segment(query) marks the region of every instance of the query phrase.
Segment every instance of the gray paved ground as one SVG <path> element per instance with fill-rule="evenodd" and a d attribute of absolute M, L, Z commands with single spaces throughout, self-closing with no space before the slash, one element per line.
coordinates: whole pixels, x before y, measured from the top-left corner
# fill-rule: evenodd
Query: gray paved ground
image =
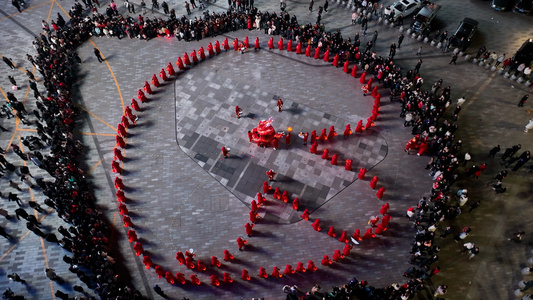
<path fill-rule="evenodd" d="M 293 146 L 276 151 L 251 147 L 245 134 L 260 119 L 274 115 L 274 126 L 284 131 L 289 124 L 295 131 L 328 128 L 332 124 L 341 133 L 344 124 L 367 119 L 371 110 L 371 99 L 362 96 L 359 82 L 324 62 L 277 50 L 242 54 L 231 51 L 211 59 L 172 79 L 143 105 L 138 127 L 130 131 L 124 177 L 132 219 L 147 251 L 154 261 L 175 273 L 193 274 L 174 260 L 175 252 L 194 248 L 198 258 L 207 263 L 213 254 L 222 259 L 224 248 L 236 255 L 236 261 L 197 274 L 204 284 L 199 287 L 172 287 L 145 270 L 128 243 L 116 207 L 111 183 L 115 176 L 109 169 L 114 143 L 114 128 L 120 119 L 124 103 L 128 104 L 145 80 L 178 57 L 216 39 L 187 43 L 164 39 L 146 41 L 95 38 L 78 49 L 84 62 L 79 73 L 79 105 L 88 111 L 78 130 L 87 150 L 84 164 L 100 204 L 110 222 L 117 225 L 115 255 L 131 275 L 132 283 L 146 295 L 154 296 L 149 287 L 158 282 L 175 300 L 187 295 L 192 299 L 224 299 L 260 297 L 281 300 L 283 284 L 296 284 L 305 291 L 318 282 L 324 287 L 344 283 L 354 276 L 378 286 L 405 281 L 401 275 L 408 266 L 409 247 L 414 231 L 403 216 L 406 209 L 430 191 L 430 178 L 425 169 L 427 159 L 406 155 L 402 150 L 410 135 L 399 117 L 399 105 L 382 100 L 381 115 L 370 133 L 331 144 L 343 156 L 355 158 L 354 167 L 372 167 L 365 180 L 353 181 L 341 166 L 334 167 L 308 153 L 293 133 Z M 515 102 L 527 91 L 525 87 L 498 74 L 460 59 L 457 66 L 448 66 L 451 55 L 407 37 L 395 60 L 407 70 L 416 64 L 415 50 L 422 44 L 424 63 L 421 70 L 427 88 L 441 77 L 452 89 L 452 99 L 466 96 L 457 134 L 477 164 L 487 161 L 489 168 L 479 179 L 461 178 L 453 188 L 467 187 L 471 193 L 470 200 L 482 199 L 482 206 L 457 218 L 453 223 L 456 227 L 469 226 L 474 230 L 468 238 L 481 248 L 481 254 L 470 261 L 459 255 L 459 247 L 449 239 L 437 241 L 442 247 L 439 264 L 443 271 L 432 279 L 418 298 L 430 299 L 433 288 L 440 284 L 449 284 L 448 299 L 510 299 L 518 281 L 531 278 L 520 275 L 520 270 L 531 255 L 531 240 L 528 234 L 522 244 L 511 244 L 507 239 L 511 233 L 522 229 L 529 233 L 531 175 L 523 171 L 513 172 L 505 182 L 508 192 L 498 197 L 486 184 L 502 167 L 499 162 L 488 158 L 487 151 L 498 143 L 504 148 L 520 142 L 524 149 L 531 149 L 531 138 L 522 131 L 529 118 L 530 103 L 518 109 Z M 72 285 L 79 284 L 60 258 L 67 253 L 28 232 L 21 221 L 0 220 L 16 241 L 0 243 L 0 286 L 8 286 L 32 299 L 53 299 L 50 290 L 61 289 L 72 294 Z M 297 215 L 287 206 L 268 207 L 279 219 L 274 222 L 259 221 L 245 251 L 237 251 L 235 239 L 245 235 L 243 225 L 248 221 L 248 203 L 265 178 L 263 171 L 273 166 L 288 180 L 297 180 L 303 186 L 336 191 L 314 198 L 302 192 L 302 202 L 315 200 L 314 207 L 319 207 L 310 217 L 322 220 L 323 233 L 313 231 L 309 222 L 300 221 L 289 225 L 274 224 L 294 221 Z M 498 53 L 513 53 L 525 39 L 532 36 L 531 17 L 491 11 L 487 2 L 452 1 L 444 3 L 435 24 L 452 32 L 466 11 L 480 22 L 480 29 L 468 53 L 474 53 L 481 44 Z M 40 31 L 40 20 L 66 13 L 73 3 L 69 1 L 32 1 L 28 10 L 19 15 L 10 5 L 2 6 L 0 55 L 11 57 L 23 69 L 32 67 L 23 54 L 32 52 L 31 41 Z M 350 257 L 330 268 L 320 267 L 319 262 L 324 254 L 331 255 L 343 245 L 325 234 L 330 225 L 338 232 L 366 228 L 368 217 L 375 215 L 384 202 L 390 202 L 393 220 L 386 234 L 355 248 Z M 319 265 L 317 273 L 264 280 L 237 281 L 231 286 L 215 288 L 208 285 L 209 275 L 229 272 L 236 279 L 244 267 L 254 276 L 261 265 L 268 270 L 310 259 Z M 350 11 L 332 2 L 322 19 L 329 30 L 341 29 L 345 36 L 351 36 L 361 28 L 350 25 Z M 29 134 L 31 127 L 2 118 L 2 125 L 11 131 L 0 135 L 3 148 Z M 379 30 L 377 51 L 384 56 L 399 31 L 371 21 L 368 32 Z M 300 23 L 314 22 L 316 15 L 308 12 L 306 2 L 288 2 L 288 13 L 297 15 Z M 2 63 L 1 87 L 4 93 L 9 90 L 8 73 L 21 82 L 27 77 L 19 70 L 11 71 Z M 378 176 L 386 191 L 384 200 L 379 202 L 367 184 L 370 176 Z M 43 220 L 45 233 L 53 231 L 63 222 L 54 214 L 35 214 Z M 54 267 L 67 283 L 59 287 L 44 276 L 43 268 Z M 259 36 L 264 48 L 268 37 L 260 32 L 239 31 L 228 35 L 228 39 Z M 228 163 L 220 158 L 219 147 L 229 144 L 237 158 Z M 26 188 L 21 194 L 24 202 L 33 198 L 42 204 L 44 199 L 40 191 Z M 14 93 L 32 108 L 34 104 L 26 84 L 19 84 L 24 88 Z M 296 111 L 274 112 L 274 97 L 284 98 L 286 108 L 298 106 Z M 236 103 L 255 117 L 237 120 L 231 116 Z M 29 282 L 26 286 L 7 281 L 5 275 L 15 271 Z M 92 53 L 93 42 L 107 59 L 107 64 L 98 64 Z M 278 11 L 278 4 L 255 1 L 262 11 Z M 362 143 L 369 145 L 369 141 L 376 143 L 369 153 L 358 153 Z M 208 8 L 217 11 L 227 8 L 227 3 L 221 0 Z M 3 180 L 2 194 L 12 191 L 6 181 L 17 176 L 12 174 Z M 180 16 L 184 12 L 182 5 L 176 1 L 168 1 Z M 19 166 L 23 164 L 11 151 L 5 157 Z M 5 201 L 1 206 L 13 214 L 16 204 Z M 226 178 L 219 172 L 233 168 L 233 175 Z M 31 165 L 34 176 L 47 176 Z M 274 182 L 287 190 L 295 187 L 282 182 Z M 336 182 L 326 182 L 332 175 L 341 178 Z"/>

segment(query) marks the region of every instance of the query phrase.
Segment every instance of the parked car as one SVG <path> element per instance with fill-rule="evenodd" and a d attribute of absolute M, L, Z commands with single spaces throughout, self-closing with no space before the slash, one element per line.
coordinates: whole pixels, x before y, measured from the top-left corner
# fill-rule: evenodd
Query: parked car
<path fill-rule="evenodd" d="M 531 14 L 531 13 L 533 10 L 533 0 L 519 0 L 513 8 L 513 11 L 526 14 Z"/>
<path fill-rule="evenodd" d="M 419 33 L 423 32 L 426 28 L 428 28 L 431 23 L 436 16 L 437 15 L 437 11 L 440 9 L 440 5 L 439 5 L 432 3 L 420 9 L 414 18 L 414 22 L 411 27 L 414 32 L 418 32 Z"/>
<path fill-rule="evenodd" d="M 394 20 L 396 20 L 399 16 L 403 14 L 404 18 L 412 14 L 418 9 L 422 6 L 422 2 L 418 0 L 401 0 L 393 4 L 391 10 L 394 11 Z"/>
<path fill-rule="evenodd" d="M 524 42 L 524 43 L 515 54 L 512 59 L 513 61 L 517 61 L 518 63 L 517 65 L 524 63 L 527 67 L 528 66 L 533 62 L 533 39 L 530 39 Z"/>
<path fill-rule="evenodd" d="M 514 5 L 515 4 L 515 0 L 492 0 L 491 3 L 491 8 L 498 11 L 506 11 L 511 9 Z"/>
<path fill-rule="evenodd" d="M 450 41 L 451 45 L 455 46 L 459 46 L 461 42 L 462 38 L 464 38 L 463 40 L 465 41 L 472 38 L 477 29 L 478 21 L 475 20 L 470 18 L 465 17 L 461 22 L 453 35 L 453 39 Z"/>

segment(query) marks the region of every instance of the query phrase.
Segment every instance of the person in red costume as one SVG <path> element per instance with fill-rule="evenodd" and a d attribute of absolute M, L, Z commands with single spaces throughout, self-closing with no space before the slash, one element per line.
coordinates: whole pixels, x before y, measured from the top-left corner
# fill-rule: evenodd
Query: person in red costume
<path fill-rule="evenodd" d="M 282 111 L 283 103 L 282 99 L 280 98 L 279 98 L 276 105 L 278 108 L 278 112 L 281 112 Z"/>
<path fill-rule="evenodd" d="M 283 39 L 281 36 L 280 39 L 278 42 L 278 48 L 279 50 L 283 50 Z"/>
<path fill-rule="evenodd" d="M 278 278 L 282 277 L 282 273 L 281 275 L 280 270 L 279 268 L 275 266 L 273 269 L 271 276 L 275 278 Z"/>
<path fill-rule="evenodd" d="M 377 185 L 378 179 L 377 175 L 376 177 L 375 175 L 370 182 L 370 187 L 373 189 L 375 189 Z"/>
<path fill-rule="evenodd" d="M 265 269 L 266 268 L 260 267 L 259 273 L 258 276 L 262 278 L 266 278 L 264 279 L 268 278 L 268 275 Z"/>
<path fill-rule="evenodd" d="M 117 126 L 117 132 L 120 136 L 125 137 L 127 137 L 127 132 L 124 126 L 120 122 Z"/>
<path fill-rule="evenodd" d="M 119 202 L 119 214 L 122 215 L 128 215 L 129 213 L 129 212 L 126 206 L 123 202 Z"/>
<path fill-rule="evenodd" d="M 382 187 L 377 191 L 376 195 L 378 199 L 382 199 L 384 194 L 385 189 L 386 188 Z"/>
<path fill-rule="evenodd" d="M 119 148 L 114 148 L 114 159 L 116 159 L 120 161 L 123 161 L 123 157 L 124 158 Z"/>
<path fill-rule="evenodd" d="M 338 154 L 333 154 L 332 158 L 330 162 L 331 165 L 337 165 L 338 163 Z"/>
<path fill-rule="evenodd" d="M 348 136 L 352 134 L 351 128 L 350 124 L 347 124 L 343 133 L 343 137 L 346 139 Z"/>
<path fill-rule="evenodd" d="M 302 49 L 301 41 L 299 41 L 296 47 L 296 54 L 302 54 L 302 50 L 301 47 Z"/>
<path fill-rule="evenodd" d="M 124 190 L 125 186 L 123 183 L 122 179 L 120 177 L 116 177 L 114 181 L 114 185 L 117 190 Z"/>
<path fill-rule="evenodd" d="M 377 222 L 379 222 L 380 218 L 377 216 L 371 216 L 369 219 L 368 223 L 371 227 L 375 227 L 377 226 Z"/>
<path fill-rule="evenodd" d="M 258 37 L 256 37 L 254 45 L 254 50 L 256 51 L 260 49 L 260 45 Z"/>
<path fill-rule="evenodd" d="M 197 270 L 200 271 L 205 271 L 207 268 L 206 267 L 201 260 L 198 260 L 197 263 Z"/>
<path fill-rule="evenodd" d="M 249 213 L 249 218 L 251 223 L 256 223 L 258 214 L 256 210 L 251 210 Z"/>
<path fill-rule="evenodd" d="M 284 272 L 285 275 L 291 275 L 295 273 L 295 270 L 293 270 L 291 265 L 287 264 L 285 269 Z"/>
<path fill-rule="evenodd" d="M 148 255 L 143 255 L 143 257 L 142 261 L 145 266 L 146 269 L 151 269 L 149 268 L 153 267 L 153 263 L 151 259 Z"/>
<path fill-rule="evenodd" d="M 166 69 L 169 75 L 171 76 L 175 75 L 175 71 L 171 63 L 169 62 L 167 65 Z M 151 94 L 150 92 L 147 93 Z"/>
<path fill-rule="evenodd" d="M 297 211 L 299 206 L 299 199 L 297 198 L 295 198 L 292 203 L 292 205 L 293 209 Z"/>
<path fill-rule="evenodd" d="M 327 133 L 326 128 L 323 128 L 321 132 L 321 134 L 319 138 L 320 141 L 325 142 L 323 141 L 327 140 Z"/>
<path fill-rule="evenodd" d="M 118 173 L 121 174 L 122 172 L 122 168 L 121 168 L 119 163 L 118 162 L 114 160 L 112 163 L 112 170 L 114 173 Z"/>
<path fill-rule="evenodd" d="M 344 230 L 343 230 L 340 237 L 339 236 L 339 241 L 344 243 L 348 243 L 347 232 Z"/>
<path fill-rule="evenodd" d="M 151 89 L 151 88 L 150 84 L 146 81 L 144 83 L 143 90 L 147 92 L 148 94 L 152 94 L 154 92 Z"/>
<path fill-rule="evenodd" d="M 207 47 L 208 52 L 209 56 L 214 56 L 215 54 L 214 49 L 211 42 L 210 41 Z"/>
<path fill-rule="evenodd" d="M 238 106 L 235 107 L 235 112 L 238 119 L 240 119 L 241 115 L 243 112 L 243 110 Z"/>
<path fill-rule="evenodd" d="M 212 256 L 211 259 L 211 265 L 215 267 L 221 267 L 221 263 L 217 258 L 216 256 Z"/>
<path fill-rule="evenodd" d="M 138 238 L 135 231 L 133 230 L 128 230 L 127 234 L 128 238 L 128 240 L 130 243 L 135 242 L 139 239 Z"/>
<path fill-rule="evenodd" d="M 254 224 L 248 223 L 246 223 L 244 227 L 245 227 L 246 234 L 250 237 L 252 236 L 253 232 L 253 230 Z"/>
<path fill-rule="evenodd" d="M 198 51 L 199 55 L 201 60 L 205 60 L 206 58 L 205 52 L 203 47 L 201 46 Z"/>
<path fill-rule="evenodd" d="M 334 226 L 330 226 L 328 233 L 328 236 L 331 237 L 336 237 Z"/>
<path fill-rule="evenodd" d="M 230 151 L 228 147 L 227 149 L 224 145 L 221 150 L 222 154 L 224 157 L 225 158 L 229 158 L 229 153 Z"/>
<path fill-rule="evenodd" d="M 352 236 L 352 238 L 356 240 L 357 241 L 361 241 L 363 239 L 360 234 L 360 230 L 358 229 L 357 228 Z"/>
<path fill-rule="evenodd" d="M 290 38 L 287 45 L 287 50 L 288 52 L 292 52 L 293 51 L 292 48 L 292 41 Z"/>
<path fill-rule="evenodd" d="M 306 208 L 301 216 L 305 221 L 308 221 L 309 219 L 309 210 L 307 209 Z"/>
<path fill-rule="evenodd" d="M 344 249 L 343 247 L 343 252 L 342 252 L 345 257 L 348 257 L 350 255 L 350 251 L 353 247 L 353 246 L 349 244 L 345 244 Z"/>
<path fill-rule="evenodd" d="M 289 199 L 289 195 L 287 191 L 284 191 L 281 196 L 281 200 L 286 203 L 288 203 Z"/>
<path fill-rule="evenodd" d="M 329 257 L 328 255 L 324 255 L 322 261 L 321 259 L 321 264 L 325 266 L 329 266 L 329 265 L 333 264 L 333 262 Z"/>
<path fill-rule="evenodd" d="M 306 49 L 305 54 L 306 57 L 310 57 L 311 55 L 311 45 L 308 45 Z"/>
<path fill-rule="evenodd" d="M 368 228 L 363 236 L 363 239 L 368 239 L 376 237 L 374 236 L 376 235 L 372 233 L 372 228 Z"/>
<path fill-rule="evenodd" d="M 233 280 L 230 275 L 229 273 L 225 272 L 223 272 L 223 282 L 226 283 L 232 283 L 233 281 Z"/>
<path fill-rule="evenodd" d="M 350 72 L 349 65 L 349 60 L 348 60 L 344 63 L 343 67 L 343 71 L 347 74 Z"/>
<path fill-rule="evenodd" d="M 344 257 L 341 252 L 340 250 L 335 250 L 333 255 L 332 258 L 335 262 L 339 262 L 343 257 L 344 259 Z"/>
<path fill-rule="evenodd" d="M 199 61 L 195 50 L 194 49 L 191 53 L 191 57 L 194 64 L 197 64 Z M 174 75 L 172 74 L 169 72 L 170 75 Z"/>
<path fill-rule="evenodd" d="M 259 207 L 265 202 L 265 198 L 263 197 L 261 193 L 257 193 L 257 204 Z"/>
<path fill-rule="evenodd" d="M 366 168 L 361 168 L 359 173 L 358 175 L 358 179 L 363 180 L 365 177 L 367 171 Z"/>
<path fill-rule="evenodd" d="M 309 260 L 308 263 L 307 269 L 309 272 L 313 272 L 317 270 L 317 268 L 312 260 Z"/>
<path fill-rule="evenodd" d="M 274 49 L 273 38 L 274 37 L 271 37 L 268 42 L 268 46 L 269 50 Z"/>
<path fill-rule="evenodd" d="M 180 265 L 181 265 L 185 263 L 185 258 L 184 254 L 180 251 L 179 250 L 176 254 L 176 261 L 177 259 Z"/>
<path fill-rule="evenodd" d="M 289 131 L 286 135 L 285 133 L 285 142 L 287 149 L 291 143 L 291 134 Z"/>
<path fill-rule="evenodd" d="M 159 77 L 162 78 L 163 81 L 167 81 L 168 79 L 168 78 L 164 69 L 162 68 L 159 74 Z M 188 56 L 187 59 L 188 61 Z"/>
<path fill-rule="evenodd" d="M 326 160 L 329 159 L 329 149 L 324 149 L 323 153 L 321 158 Z"/>
<path fill-rule="evenodd" d="M 224 250 L 224 260 L 226 261 L 230 261 L 234 259 L 234 257 L 228 250 Z"/>
<path fill-rule="evenodd" d="M 183 57 L 183 61 L 186 66 L 192 65 L 191 64 L 188 54 L 187 53 L 187 52 L 185 52 Z M 165 79 L 163 78 L 163 80 L 167 80 Z M 164 72 L 163 68 L 162 71 Z"/>
<path fill-rule="evenodd" d="M 241 279 L 244 280 L 248 281 L 252 278 L 251 277 L 246 269 L 243 269 L 242 272 Z"/>
<path fill-rule="evenodd" d="M 279 188 L 280 187 L 276 187 L 275 192 L 274 190 L 274 195 L 273 197 L 278 200 L 282 199 L 281 198 L 281 192 Z"/>
<path fill-rule="evenodd" d="M 323 59 L 324 61 L 329 63 L 329 55 L 330 53 L 329 48 L 328 48 L 325 53 L 324 55 L 324 59 Z"/>
<path fill-rule="evenodd" d="M 303 134 L 303 144 L 306 145 L 307 145 L 307 142 L 309 134 L 308 132 L 307 132 Z"/>
<path fill-rule="evenodd" d="M 295 271 L 299 273 L 305 273 L 306 271 L 306 270 L 303 265 L 303 263 L 299 262 L 298 261 Z"/>
<path fill-rule="evenodd" d="M 191 283 L 194 285 L 200 285 L 201 283 L 201 281 L 196 277 L 198 276 L 194 274 L 190 276 Z"/>
<path fill-rule="evenodd" d="M 131 127 L 128 117 L 126 115 L 122 115 L 121 120 L 121 124 L 127 129 Z"/>
<path fill-rule="evenodd" d="M 356 127 L 355 130 L 356 133 L 360 133 L 363 132 L 364 129 L 362 124 L 362 120 L 358 120 L 360 121 L 358 122 Z"/>
<path fill-rule="evenodd" d="M 142 243 L 138 242 L 136 242 L 133 247 L 133 248 L 136 252 L 136 256 L 139 256 L 144 253 L 144 249 L 143 248 Z"/>
<path fill-rule="evenodd" d="M 157 265 L 156 265 L 154 269 L 155 269 L 156 274 L 157 274 L 159 279 L 161 279 L 165 274 L 165 272 L 161 266 Z"/>
<path fill-rule="evenodd" d="M 156 75 L 157 74 L 153 74 L 151 81 L 151 82 L 155 87 L 159 87 L 160 85 L 159 81 Z"/>
<path fill-rule="evenodd" d="M 247 241 L 248 240 L 245 240 L 240 237 L 238 237 L 236 241 L 237 241 L 238 247 L 239 250 L 242 251 L 242 248 L 246 245 Z"/>
<path fill-rule="evenodd" d="M 183 273 L 176 273 L 176 277 L 175 275 L 177 281 L 182 284 L 182 285 L 186 283 L 186 281 Z"/>
<path fill-rule="evenodd" d="M 140 88 L 138 91 L 138 99 L 143 103 L 147 102 L 148 99 L 146 97 L 144 93 Z"/>
<path fill-rule="evenodd" d="M 321 220 L 317 219 L 313 222 L 312 226 L 315 231 L 321 231 L 320 222 L 320 221 Z"/>
<path fill-rule="evenodd" d="M 175 283 L 175 278 L 171 272 L 167 271 L 165 274 L 165 278 L 168 283 L 173 284 Z"/>
<path fill-rule="evenodd" d="M 346 162 L 345 166 L 345 170 L 350 171 L 352 171 L 352 167 L 353 161 L 352 159 L 347 159 Z"/>
<path fill-rule="evenodd" d="M 339 63 L 339 59 L 340 57 L 338 53 L 334 56 L 334 59 L 332 63 L 333 66 L 338 67 Z"/>
<path fill-rule="evenodd" d="M 387 212 L 390 207 L 391 206 L 387 203 L 386 203 L 383 205 L 382 206 L 380 210 L 380 214 L 383 215 L 387 214 Z"/>
<path fill-rule="evenodd" d="M 263 190 L 262 188 L 263 194 L 269 193 L 268 192 L 270 191 L 271 187 L 272 186 L 269 186 L 267 181 L 263 182 Z"/>

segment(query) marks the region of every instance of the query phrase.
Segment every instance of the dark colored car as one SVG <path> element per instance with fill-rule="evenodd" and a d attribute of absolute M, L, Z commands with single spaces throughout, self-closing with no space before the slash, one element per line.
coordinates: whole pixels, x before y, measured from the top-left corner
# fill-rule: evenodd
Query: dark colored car
<path fill-rule="evenodd" d="M 520 13 L 529 14 L 533 11 L 533 0 L 518 0 L 518 1 L 514 7 L 513 6 L 513 11 Z"/>
<path fill-rule="evenodd" d="M 460 45 L 462 38 L 465 41 L 472 38 L 477 29 L 478 21 L 475 20 L 470 18 L 465 17 L 461 22 L 455 32 L 453 36 L 454 37 L 451 41 L 451 45 L 456 46 L 462 46 Z"/>
<path fill-rule="evenodd" d="M 515 0 L 492 0 L 491 3 L 491 8 L 498 11 L 506 11 L 511 9 L 514 5 L 515 4 Z"/>
<path fill-rule="evenodd" d="M 527 66 L 529 66 L 533 60 L 533 39 L 530 39 L 525 42 L 524 43 L 515 54 L 512 59 L 513 61 L 517 61 L 519 63 L 516 65 L 523 63 Z"/>

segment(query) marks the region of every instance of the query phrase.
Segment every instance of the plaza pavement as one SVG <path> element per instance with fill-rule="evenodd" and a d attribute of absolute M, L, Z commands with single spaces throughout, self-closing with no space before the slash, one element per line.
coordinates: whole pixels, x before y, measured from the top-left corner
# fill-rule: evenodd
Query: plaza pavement
<path fill-rule="evenodd" d="M 304 195 L 308 186 L 325 191 L 334 183 L 320 184 L 333 176 L 343 178 L 348 175 L 341 166 L 334 167 L 309 154 L 295 135 L 300 130 L 317 130 L 334 125 L 340 135 L 346 122 L 354 125 L 371 114 L 372 99 L 362 96 L 358 80 L 323 62 L 284 51 L 265 50 L 268 37 L 260 32 L 238 31 L 214 38 L 188 43 L 162 38 L 149 41 L 94 38 L 78 49 L 83 61 L 79 74 L 77 98 L 79 106 L 88 112 L 78 130 L 87 150 L 84 164 L 100 205 L 110 222 L 116 225 L 116 254 L 135 287 L 150 297 L 158 297 L 149 288 L 158 282 L 173 300 L 186 296 L 193 299 L 283 298 L 282 285 L 295 284 L 306 291 L 319 282 L 325 289 L 348 282 L 352 276 L 379 287 L 406 280 L 401 275 L 408 267 L 410 243 L 415 233 L 404 215 L 407 208 L 415 205 L 419 197 L 429 193 L 431 181 L 425 169 L 427 158 L 406 155 L 402 150 L 410 135 L 399 116 L 399 104 L 382 99 L 381 114 L 372 130 L 328 145 L 337 146 L 342 157 L 354 157 L 354 167 L 372 166 L 365 180 L 336 180 L 336 192 L 322 195 L 310 219 L 321 218 L 323 232 L 313 232 L 309 222 L 295 222 L 297 215 L 284 205 L 269 206 L 280 219 L 258 222 L 244 252 L 237 251 L 235 239 L 245 235 L 243 226 L 248 219 L 248 201 L 260 190 L 266 168 L 275 168 L 285 180 L 272 183 L 286 189 L 294 188 L 288 182 L 301 173 L 302 190 L 290 191 Z M 520 142 L 524 150 L 531 149 L 531 138 L 522 131 L 529 117 L 530 102 L 523 108 L 516 107 L 519 98 L 528 91 L 525 87 L 460 58 L 457 66 L 447 65 L 452 55 L 407 37 L 394 59 L 405 69 L 413 68 L 419 58 L 414 55 L 419 45 L 423 47 L 421 72 L 427 89 L 441 77 L 452 89 L 452 99 L 467 96 L 460 117 L 457 135 L 471 154 L 473 163 L 487 162 L 490 166 L 479 179 L 461 178 L 453 188 L 468 187 L 471 202 L 481 198 L 482 206 L 469 214 L 465 213 L 452 222 L 456 227 L 471 226 L 473 231 L 468 238 L 481 248 L 481 253 L 471 261 L 459 255 L 459 247 L 449 239 L 436 241 L 442 248 L 438 264 L 444 271 L 433 277 L 418 299 L 431 299 L 432 290 L 440 284 L 448 284 L 448 299 L 510 299 L 518 281 L 526 278 L 519 272 L 530 255 L 530 239 L 527 234 L 522 244 L 513 244 L 506 240 L 512 232 L 530 229 L 531 175 L 521 170 L 510 175 L 504 183 L 509 192 L 497 197 L 485 183 L 504 167 L 488 157 L 488 150 L 498 143 L 504 148 Z M 152 75 L 184 53 L 224 38 L 241 38 L 260 39 L 263 50 L 242 54 L 230 50 L 173 77 L 143 107 L 138 126 L 131 130 L 126 153 L 124 180 L 127 186 L 128 205 L 135 228 L 153 261 L 175 272 L 196 273 L 203 283 L 201 287 L 173 287 L 158 279 L 153 271 L 146 271 L 129 244 L 117 213 L 110 169 L 115 128 L 123 108 Z M 73 295 L 72 286 L 79 283 L 60 258 L 67 253 L 27 232 L 22 222 L 1 220 L 2 224 L 18 241 L 0 244 L 0 284 L 33 299 L 54 299 L 50 290 L 58 288 Z M 439 12 L 436 23 L 452 32 L 466 11 L 480 21 L 480 29 L 467 53 L 475 53 L 480 45 L 486 45 L 488 50 L 511 53 L 528 37 L 532 37 L 530 17 L 510 13 L 500 14 L 490 10 L 487 2 L 448 1 Z M 0 30 L 5 33 L 0 44 L 0 55 L 11 57 L 21 68 L 31 68 L 23 54 L 32 52 L 31 41 L 40 31 L 40 20 L 68 11 L 73 1 L 31 2 L 29 10 L 17 15 L 11 5 L 1 9 Z M 355 228 L 365 229 L 369 217 L 376 214 L 385 201 L 391 205 L 390 213 L 393 219 L 384 235 L 356 247 L 349 258 L 328 268 L 318 265 L 324 253 L 330 256 L 344 245 L 326 235 L 329 225 L 352 234 Z M 276 150 L 251 147 L 245 133 L 261 119 L 273 116 L 275 129 L 294 127 L 292 145 Z M 178 264 L 173 255 L 191 248 L 205 264 L 213 254 L 222 259 L 222 250 L 227 249 L 236 256 L 236 261 L 223 264 L 223 268 L 201 272 L 191 272 Z M 262 280 L 255 276 L 260 265 L 270 270 L 310 259 L 320 267 L 317 273 Z M 350 11 L 332 2 L 322 19 L 328 30 L 340 29 L 346 38 L 361 28 L 350 25 Z M 373 21 L 369 23 L 369 32 L 378 31 L 377 52 L 384 57 L 400 32 Z M 3 148 L 31 132 L 29 127 L 4 119 L 1 124 L 12 131 L 0 136 Z M 308 12 L 307 2 L 288 2 L 288 12 L 297 16 L 300 23 L 314 22 L 316 15 Z M 230 286 L 215 288 L 209 285 L 209 275 L 229 272 L 236 281 Z M 379 176 L 379 187 L 386 187 L 385 198 L 380 202 L 367 184 L 372 176 Z M 68 282 L 61 286 L 49 281 L 42 270 L 50 265 Z M 52 231 L 62 224 L 54 212 L 43 216 L 44 231 Z M 363 157 L 356 151 L 371 137 L 386 147 L 373 148 Z M 15 271 L 30 283 L 26 286 L 8 281 L 5 275 Z M 26 190 L 21 198 L 44 201 L 41 191 Z M 230 145 L 232 157 L 229 161 L 219 159 L 221 145 Z M 235 103 L 243 107 L 248 118 L 231 118 Z M 279 11 L 278 3 L 257 3 L 262 11 Z M 106 63 L 99 64 L 91 51 L 96 45 L 106 58 Z M 10 73 L 21 83 L 26 75 L 2 65 L 5 74 Z M 284 98 L 286 110 L 281 113 L 275 111 L 275 97 Z M 244 267 L 254 278 L 249 283 L 238 279 Z M 226 9 L 227 3 L 220 1 L 209 6 L 209 11 Z M 11 151 L 5 157 L 18 166 L 22 163 Z M 180 16 L 184 10 L 181 3 L 169 1 Z M 4 92 L 10 87 L 6 74 L 0 80 Z M 5 201 L 1 206 L 13 213 L 15 204 Z M 27 85 L 15 95 L 20 98 L 27 97 Z M 34 103 L 30 94 L 25 105 L 32 109 Z M 6 185 L 10 175 L 3 184 L 2 194 L 11 191 Z M 47 176 L 31 166 L 32 174 Z M 235 170 L 230 177 L 224 171 Z"/>

